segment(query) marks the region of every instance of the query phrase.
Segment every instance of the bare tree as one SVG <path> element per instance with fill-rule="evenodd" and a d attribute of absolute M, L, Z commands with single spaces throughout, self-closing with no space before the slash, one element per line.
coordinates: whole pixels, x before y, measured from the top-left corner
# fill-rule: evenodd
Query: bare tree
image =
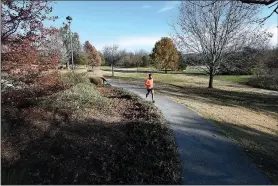
<path fill-rule="evenodd" d="M 210 75 L 209 84 L 209 88 L 213 88 L 213 76 L 217 73 L 220 63 L 224 62 L 226 56 L 233 52 L 239 51 L 248 46 L 258 46 L 258 43 L 262 41 L 265 35 L 260 33 L 258 27 L 254 27 L 254 23 L 257 18 L 256 16 L 259 10 L 259 6 L 244 4 L 238 1 L 218 1 L 210 4 L 206 1 L 183 1 L 180 6 L 180 14 L 177 23 L 172 25 L 175 32 L 173 38 L 177 46 L 185 53 L 200 54 L 206 66 L 204 70 Z"/>
<path fill-rule="evenodd" d="M 259 23 L 263 23 L 264 22 L 269 18 L 275 13 L 278 14 L 278 1 L 276 0 L 238 0 L 239 2 L 252 5 L 264 5 L 269 7 L 267 8 L 273 8 L 270 14 L 269 15 L 262 18 L 258 20 Z M 207 6 L 211 4 L 213 4 L 217 2 L 217 0 L 212 0 L 214 1 L 209 1 L 208 4 L 204 5 L 202 5 L 202 7 Z M 229 1 L 226 2 L 229 3 Z"/>
<path fill-rule="evenodd" d="M 44 42 L 40 48 L 43 51 L 47 51 L 48 53 L 55 52 L 56 52 L 59 58 L 59 62 L 63 64 L 65 64 L 68 60 L 69 62 L 68 57 L 67 48 L 65 46 L 63 42 L 63 40 L 59 32 L 56 32 L 52 35 L 48 36 L 46 41 Z"/>
<path fill-rule="evenodd" d="M 119 46 L 114 44 L 115 45 L 109 46 L 105 46 L 103 50 L 103 55 L 106 61 L 110 64 L 111 64 L 112 70 L 112 76 L 114 76 L 114 66 L 119 59 L 119 50 L 118 52 Z"/>
<path fill-rule="evenodd" d="M 141 66 L 143 62 L 142 57 L 145 55 L 147 55 L 145 51 L 143 50 L 139 50 L 141 51 L 136 51 L 134 54 L 133 59 L 132 59 L 136 65 L 137 71 L 138 73 L 139 69 L 138 70 L 139 66 Z"/>

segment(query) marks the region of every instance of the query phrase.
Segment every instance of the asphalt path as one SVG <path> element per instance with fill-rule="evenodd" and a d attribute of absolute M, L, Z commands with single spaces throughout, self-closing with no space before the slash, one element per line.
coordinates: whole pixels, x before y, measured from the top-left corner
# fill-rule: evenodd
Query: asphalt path
<path fill-rule="evenodd" d="M 262 173 L 233 142 L 219 132 L 214 125 L 183 105 L 175 102 L 164 96 L 155 94 L 155 104 L 161 111 L 169 123 L 169 127 L 173 130 L 178 148 L 182 164 L 182 172 L 184 184 L 204 184 L 208 185 L 217 184 L 245 184 L 260 185 L 271 184 L 269 180 Z M 124 84 L 113 80 L 107 79 L 112 86 L 120 87 L 137 94 L 145 99 L 146 91 L 144 87 Z M 151 94 L 147 100 L 151 101 Z"/>

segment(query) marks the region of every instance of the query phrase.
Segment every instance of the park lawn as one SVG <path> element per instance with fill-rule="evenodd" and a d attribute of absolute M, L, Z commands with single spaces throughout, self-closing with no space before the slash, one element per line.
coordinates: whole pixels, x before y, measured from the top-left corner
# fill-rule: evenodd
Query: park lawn
<path fill-rule="evenodd" d="M 129 70 L 133 71 L 134 69 L 134 71 L 138 69 L 140 72 L 140 70 L 143 71 L 149 70 L 152 71 L 156 69 L 152 67 L 141 67 L 135 68 L 137 67 L 131 68 L 126 68 L 118 67 L 114 67 L 115 70 Z M 101 70 L 111 70 L 111 66 L 101 66 Z"/>
<path fill-rule="evenodd" d="M 250 75 L 218 75 L 213 79 L 217 80 L 226 81 L 242 84 L 247 84 L 247 83 L 252 76 Z"/>
<path fill-rule="evenodd" d="M 196 84 L 200 83 L 205 86 L 207 80 L 208 83 L 209 77 L 208 75 L 192 75 L 195 73 L 201 73 L 203 72 L 199 69 L 195 69 L 195 70 L 188 71 L 184 71 L 185 74 L 173 74 L 169 73 L 170 74 L 160 73 L 153 73 L 156 80 L 159 81 L 167 83 L 173 83 L 176 85 L 180 85 L 187 84 L 190 82 L 194 84 Z M 215 76 L 214 77 L 214 82 L 216 85 L 227 84 L 246 84 L 248 81 L 252 76 L 250 75 L 217 75 Z M 146 78 L 148 74 L 146 73 L 132 73 L 116 72 L 115 76 L 118 77 L 128 78 L 135 79 L 144 79 Z M 103 74 L 107 75 L 111 75 L 111 72 L 103 72 Z M 186 74 L 187 73 L 192 73 L 190 74 Z"/>
<path fill-rule="evenodd" d="M 183 71 L 184 73 L 193 74 L 205 74 L 205 71 L 202 69 L 205 67 L 197 66 L 186 66 L 188 67 L 184 70 Z"/>
<path fill-rule="evenodd" d="M 58 185 L 67 184 L 77 184 L 81 185 L 92 184 L 163 184 L 167 185 L 182 184 L 181 171 L 177 148 L 171 130 L 167 128 L 166 121 L 152 104 L 143 100 L 138 96 L 110 86 L 102 87 L 97 87 L 90 83 L 87 73 L 61 73 L 60 80 L 60 90 L 54 87 L 52 91 L 45 88 L 38 94 L 32 90 L 18 91 L 4 96 L 13 99 L 5 99 L 1 106 L 2 133 L 1 140 L 1 158 L 2 162 L 1 179 L 1 184 L 25 184 L 29 185 L 42 184 Z"/>
<path fill-rule="evenodd" d="M 181 79 L 184 75 L 179 74 L 175 75 L 171 74 L 155 73 L 153 73 L 153 76 L 156 82 L 157 81 L 167 83 L 172 83 L 176 81 L 177 82 L 181 82 L 182 79 Z M 118 78 L 123 78 L 133 80 L 144 80 L 148 77 L 148 73 L 129 73 L 115 72 L 115 77 Z M 104 70 L 103 75 L 106 76 L 111 76 L 111 72 L 105 72 Z"/>
<path fill-rule="evenodd" d="M 163 83 L 176 85 L 183 86 L 187 85 L 188 86 L 194 86 L 198 85 L 199 86 L 206 87 L 208 83 L 209 77 L 210 76 L 202 75 L 196 75 L 178 74 L 174 74 L 168 73 L 170 74 L 160 73 L 153 73 L 153 75 L 155 82 L 158 82 Z M 115 72 L 115 78 L 123 78 L 131 80 L 144 80 L 148 77 L 148 73 L 131 73 Z M 235 82 L 236 80 L 239 82 L 243 80 L 239 77 L 237 77 L 239 78 L 222 76 L 218 78 L 219 77 L 215 76 L 215 82 L 214 80 L 215 85 L 219 85 L 226 84 L 231 82 Z M 102 75 L 111 76 L 111 72 L 104 71 Z"/>
<path fill-rule="evenodd" d="M 232 82 L 242 84 L 246 84 L 251 77 L 253 77 L 250 75 L 217 75 L 213 78 L 216 80 L 224 81 L 228 82 Z M 205 72 L 200 67 L 196 66 L 189 66 L 185 69 L 187 70 L 179 71 L 177 71 L 177 73 L 192 74 L 198 74 L 199 77 L 202 77 L 206 79 L 209 77 L 205 75 L 204 76 Z M 87 72 L 87 68 L 88 69 L 85 65 L 79 65 L 75 70 L 76 73 L 82 73 Z M 138 70 L 141 71 L 151 71 L 149 72 L 157 71 L 155 68 L 151 67 L 139 67 Z M 115 67 L 115 70 L 123 70 L 123 71 L 127 70 L 134 71 L 138 69 L 136 68 L 121 68 Z M 141 75 L 135 74 L 129 74 L 128 77 L 140 78 L 143 76 Z M 111 70 L 111 67 L 109 66 L 101 66 L 100 69 L 103 70 Z M 162 72 L 164 71 L 159 71 L 158 78 L 161 79 L 165 79 L 164 76 L 166 75 L 159 75 L 164 73 Z M 69 71 L 65 69 L 64 70 L 60 70 L 61 73 L 65 73 Z M 174 73 L 176 72 L 174 71 L 170 71 L 169 74 Z M 145 72 L 144 75 L 145 77 Z M 176 76 L 179 77 L 181 76 Z"/>
<path fill-rule="evenodd" d="M 111 66 L 101 66 L 101 70 L 111 70 Z"/>
<path fill-rule="evenodd" d="M 83 73 L 87 72 L 87 68 L 77 68 L 73 71 L 76 73 Z M 60 70 L 60 73 L 65 73 L 72 72 L 72 70 L 62 69 L 64 70 Z"/>
<path fill-rule="evenodd" d="M 156 92 L 165 95 L 179 103 L 183 104 L 201 115 L 205 118 L 211 121 L 226 135 L 239 145 L 242 149 L 256 165 L 260 169 L 269 177 L 273 184 L 278 184 L 278 142 L 278 92 L 254 88 L 240 84 L 238 84 L 247 80 L 249 76 L 221 76 L 215 77 L 214 84 L 214 89 L 208 89 L 208 76 L 193 76 L 181 74 L 176 75 L 170 74 L 159 74 L 153 73 Z M 115 73 L 114 79 L 118 79 L 122 82 L 136 84 L 144 88 L 144 81 L 147 77 L 147 74 L 135 73 Z M 110 73 L 107 73 L 108 77 L 111 78 Z"/>
<path fill-rule="evenodd" d="M 164 70 L 158 70 L 154 67 L 141 67 L 135 68 L 137 67 L 131 68 L 126 68 L 118 67 L 114 67 L 115 70 L 128 71 L 137 71 L 137 69 L 139 73 L 141 71 L 146 72 L 144 71 L 155 72 L 164 73 Z M 201 67 L 197 66 L 188 66 L 185 70 L 179 71 L 175 71 L 169 70 L 168 73 L 178 73 L 199 74 L 205 74 L 205 72 Z M 111 70 L 111 66 L 101 66 L 101 69 L 107 71 L 107 70 Z"/>

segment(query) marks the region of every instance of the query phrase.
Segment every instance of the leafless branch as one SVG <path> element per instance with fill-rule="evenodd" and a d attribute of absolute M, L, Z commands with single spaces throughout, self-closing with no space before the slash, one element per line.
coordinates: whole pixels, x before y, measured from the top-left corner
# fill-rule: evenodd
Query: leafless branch
<path fill-rule="evenodd" d="M 269 5 L 275 2 L 276 1 L 278 0 L 268 0 L 270 1 L 264 0 L 239 0 L 243 3 L 251 4 L 255 4 L 268 5 Z"/>
<path fill-rule="evenodd" d="M 238 0 L 241 2 L 246 4 L 259 5 L 263 5 L 267 6 L 270 5 L 269 8 L 271 8 L 275 6 L 276 6 L 272 12 L 267 16 L 263 18 L 258 21 L 259 23 L 263 23 L 264 22 L 269 18 L 275 13 L 278 14 L 278 4 L 277 0 L 267 0 L 269 1 L 265 0 Z M 197 6 L 200 6 L 202 8 L 208 7 L 215 4 L 217 1 L 218 0 L 214 0 L 209 3 L 204 5 L 200 5 L 197 3 L 193 1 L 188 1 L 191 3 Z M 230 1 L 227 1 L 227 3 L 230 3 Z"/>
<path fill-rule="evenodd" d="M 265 17 L 258 22 L 262 23 L 265 22 L 267 19 L 271 17 L 274 13 L 278 14 L 278 4 L 277 2 L 277 6 L 271 13 L 271 14 Z"/>
<path fill-rule="evenodd" d="M 271 8 L 276 5 L 278 5 L 278 0 L 277 2 L 270 6 L 268 7 Z"/>

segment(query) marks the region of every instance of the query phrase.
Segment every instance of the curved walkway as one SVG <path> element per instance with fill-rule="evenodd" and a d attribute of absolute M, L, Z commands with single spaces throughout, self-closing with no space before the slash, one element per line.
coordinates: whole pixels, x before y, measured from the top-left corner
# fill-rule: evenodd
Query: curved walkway
<path fill-rule="evenodd" d="M 228 139 L 219 133 L 217 129 L 208 121 L 184 106 L 173 101 L 162 95 L 155 95 L 155 104 L 162 112 L 164 116 L 168 121 L 174 132 L 182 164 L 183 178 L 184 184 L 205 184 L 209 185 L 216 184 L 246 184 L 259 185 L 271 184 L 270 182 L 239 149 L 239 148 Z M 112 86 L 120 87 L 132 92 L 136 93 L 145 99 L 146 90 L 145 89 L 130 85 L 122 84 L 112 80 L 108 80 Z"/>

